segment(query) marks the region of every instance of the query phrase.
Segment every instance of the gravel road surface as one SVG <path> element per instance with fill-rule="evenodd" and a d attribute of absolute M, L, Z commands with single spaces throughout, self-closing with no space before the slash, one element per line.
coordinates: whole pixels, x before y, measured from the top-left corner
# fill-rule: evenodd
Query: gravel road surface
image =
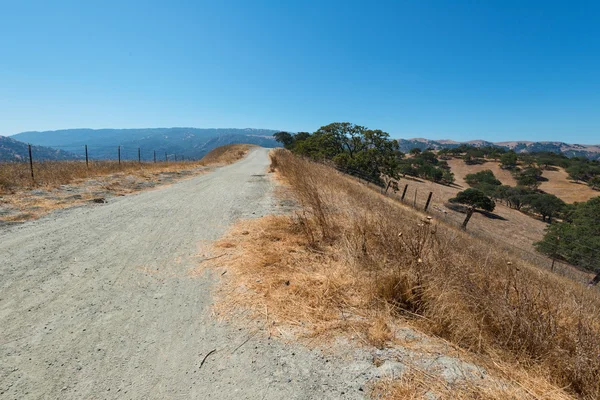
<path fill-rule="evenodd" d="M 268 339 L 255 325 L 241 330 L 216 321 L 211 315 L 212 293 L 215 279 L 209 271 L 200 277 L 189 273 L 200 263 L 198 244 L 216 239 L 237 219 L 264 215 L 276 211 L 272 196 L 272 182 L 265 176 L 268 160 L 267 149 L 256 149 L 240 162 L 160 189 L 112 199 L 106 204 L 92 205 L 53 213 L 39 220 L 0 229 L 0 399 L 316 399 L 363 398 L 371 364 L 368 355 L 358 351 L 333 357 L 318 350 Z"/>

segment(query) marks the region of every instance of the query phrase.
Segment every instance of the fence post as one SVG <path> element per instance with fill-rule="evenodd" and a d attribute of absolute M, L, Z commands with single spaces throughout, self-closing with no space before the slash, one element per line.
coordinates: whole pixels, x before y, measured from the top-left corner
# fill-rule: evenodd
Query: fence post
<path fill-rule="evenodd" d="M 425 211 L 427 211 L 428 207 L 429 207 L 432 196 L 433 193 L 431 191 L 428 196 L 424 210 Z"/>
<path fill-rule="evenodd" d="M 32 151 L 31 144 L 28 144 L 28 151 L 29 155 L 30 167 L 32 181 L 36 182 L 35 181 L 33 167 Z"/>
<path fill-rule="evenodd" d="M 407 192 L 408 184 L 405 184 L 401 198 L 402 202 L 405 198 L 406 192 Z"/>
<path fill-rule="evenodd" d="M 86 167 L 89 168 L 89 164 L 88 151 L 88 147 L 86 143 L 85 147 L 85 151 L 86 163 Z"/>
<path fill-rule="evenodd" d="M 121 146 L 118 146 L 118 163 L 120 166 L 121 162 Z"/>
<path fill-rule="evenodd" d="M 417 193 L 418 189 L 416 188 L 415 187 L 415 192 L 414 196 L 413 207 L 416 208 Z"/>
<path fill-rule="evenodd" d="M 141 149 L 142 148 L 138 147 L 138 161 L 141 165 Z"/>
<path fill-rule="evenodd" d="M 154 149 L 154 163 L 156 163 L 156 152 Z"/>

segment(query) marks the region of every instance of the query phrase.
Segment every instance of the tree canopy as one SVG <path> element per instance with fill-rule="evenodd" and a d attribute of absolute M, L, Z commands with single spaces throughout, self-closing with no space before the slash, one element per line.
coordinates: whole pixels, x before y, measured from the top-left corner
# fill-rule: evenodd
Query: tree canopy
<path fill-rule="evenodd" d="M 538 250 L 550 256 L 561 259 L 578 266 L 594 271 L 600 269 L 600 235 L 600 197 L 595 197 L 586 202 L 576 203 L 572 207 L 567 207 L 566 216 L 563 222 L 554 222 L 547 227 L 545 235 L 542 241 L 535 244 Z"/>
<path fill-rule="evenodd" d="M 462 225 L 463 229 L 466 229 L 467 224 L 471 217 L 475 209 L 479 209 L 491 212 L 495 209 L 495 202 L 483 192 L 480 189 L 470 188 L 458 193 L 456 197 L 450 199 L 450 203 L 458 203 L 468 206 L 467 215 Z"/>

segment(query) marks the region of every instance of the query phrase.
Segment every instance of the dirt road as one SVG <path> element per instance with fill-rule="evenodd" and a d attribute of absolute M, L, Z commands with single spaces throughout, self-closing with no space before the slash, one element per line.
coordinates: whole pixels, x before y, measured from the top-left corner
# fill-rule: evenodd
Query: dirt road
<path fill-rule="evenodd" d="M 162 189 L 112 199 L 106 204 L 71 209 L 0 231 L 0 399 L 206 399 L 313 399 L 362 398 L 370 360 L 363 354 L 360 361 L 350 362 L 324 355 L 321 351 L 268 339 L 253 326 L 239 331 L 210 317 L 214 277 L 208 272 L 199 277 L 189 273 L 202 260 L 197 256 L 199 243 L 217 239 L 235 219 L 263 215 L 274 210 L 271 197 L 272 183 L 265 176 L 268 160 L 267 149 L 257 149 L 240 162 Z"/>

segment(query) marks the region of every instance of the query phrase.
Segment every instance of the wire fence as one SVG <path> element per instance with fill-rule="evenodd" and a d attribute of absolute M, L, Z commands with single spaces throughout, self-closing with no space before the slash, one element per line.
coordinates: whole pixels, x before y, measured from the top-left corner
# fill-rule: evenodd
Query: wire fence
<path fill-rule="evenodd" d="M 87 168 L 93 170 L 97 162 L 115 162 L 119 165 L 131 165 L 132 163 L 145 164 L 151 163 L 188 162 L 195 162 L 200 160 L 198 158 L 188 157 L 184 154 L 170 151 L 150 149 L 140 147 L 128 146 L 97 146 L 91 147 L 87 145 L 67 146 L 60 146 L 54 147 L 54 149 L 68 151 L 73 154 L 76 158 L 60 159 L 51 159 L 43 154 L 36 154 L 36 147 L 28 144 L 27 154 L 23 157 L 7 161 L 0 161 L 0 171 L 3 165 L 24 164 L 28 164 L 30 177 L 35 183 L 36 175 L 36 166 L 47 164 L 58 161 L 78 162 L 85 163 Z"/>
<path fill-rule="evenodd" d="M 465 215 L 448 207 L 445 199 L 436 198 L 433 192 L 418 186 L 418 180 L 409 177 L 397 182 L 398 188 L 387 188 L 370 176 L 359 170 L 344 168 L 335 168 L 340 172 L 354 177 L 365 185 L 370 186 L 386 196 L 413 208 L 426 213 L 435 219 L 461 229 Z M 482 229 L 469 227 L 466 232 L 471 235 L 483 240 L 499 249 L 510 252 L 522 259 L 545 269 L 581 283 L 589 284 L 592 272 L 580 268 L 563 261 L 569 257 L 556 250 L 553 257 L 549 257 L 539 252 L 516 245 Z M 600 267 L 600 259 L 594 256 L 580 257 L 589 265 Z M 576 242 L 583 247 L 588 247 L 583 244 Z"/>

